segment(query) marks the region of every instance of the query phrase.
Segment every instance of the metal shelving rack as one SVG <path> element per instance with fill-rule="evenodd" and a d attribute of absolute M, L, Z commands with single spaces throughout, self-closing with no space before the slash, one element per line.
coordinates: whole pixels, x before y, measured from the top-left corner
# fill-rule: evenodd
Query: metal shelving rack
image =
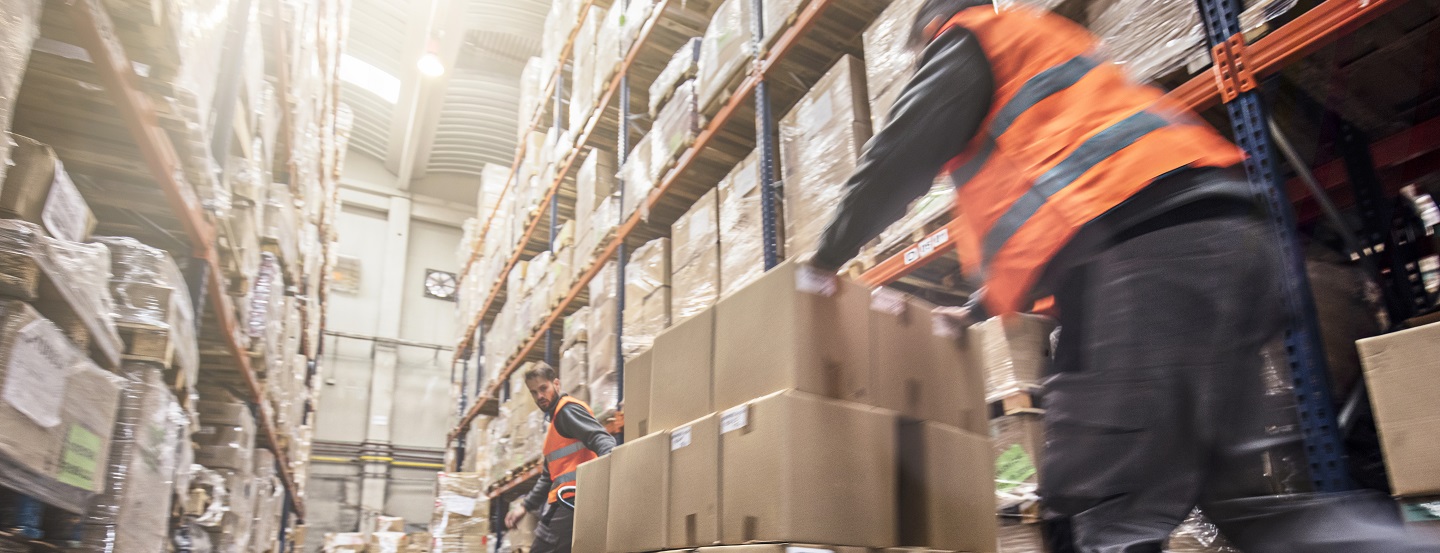
<path fill-rule="evenodd" d="M 246 347 L 239 340 L 236 328 L 238 319 L 233 301 L 227 293 L 216 245 L 216 224 L 206 214 L 194 192 L 182 178 L 181 161 L 167 132 L 161 127 L 155 106 L 140 85 L 124 46 L 120 43 L 109 15 L 98 0 L 66 0 L 65 9 L 91 58 L 98 74 L 123 119 L 155 182 L 164 193 L 173 214 L 180 223 L 192 249 L 191 255 L 203 268 L 191 275 L 192 290 L 205 292 L 194 296 L 198 305 L 207 300 L 230 357 L 257 409 L 257 422 L 275 455 L 282 481 L 287 492 L 284 517 L 293 516 L 303 523 L 305 507 L 287 452 L 283 447 L 272 410 Z M 322 278 L 322 288 L 318 291 L 322 313 L 305 315 L 323 317 L 325 286 Z M 288 77 L 282 65 L 280 72 L 282 94 L 289 95 L 284 81 Z M 282 120 L 282 134 L 290 123 L 288 113 Z M 338 168 L 331 167 L 323 170 L 332 176 Z M 278 38 L 283 51 L 283 31 Z"/>
<path fill-rule="evenodd" d="M 821 45 L 818 28 L 846 28 L 854 39 L 857 54 L 859 34 L 884 8 L 862 0 L 810 0 L 788 21 L 789 25 L 766 49 L 762 46 L 766 22 L 756 21 L 754 62 L 670 170 L 644 201 L 654 220 L 642 219 L 643 209 L 620 221 L 618 229 L 539 327 L 503 367 L 497 367 L 495 382 L 475 397 L 461 397 L 461 416 L 448 437 L 457 447 L 451 470 L 463 461 L 463 441 L 472 421 L 498 401 L 509 375 L 534 356 L 550 329 L 580 306 L 589 283 L 610 260 L 615 259 L 621 267 L 616 300 L 624 304 L 623 266 L 629 248 L 668 233 L 667 217 L 673 219 L 686 210 L 700 194 L 714 187 L 723 175 L 755 147 L 760 149 L 765 268 L 779 263 L 779 240 L 775 223 L 779 200 L 773 169 L 776 152 L 776 107 L 789 108 L 828 69 L 829 63 L 816 65 L 813 56 L 799 62 L 793 52 L 824 52 L 835 60 L 845 53 L 832 44 Z M 685 4 L 680 0 L 660 0 L 603 94 L 582 133 L 577 135 L 576 148 L 561 166 L 538 212 L 548 211 L 557 200 L 558 190 L 575 167 L 583 148 L 593 142 L 595 127 L 617 95 L 619 127 L 616 133 L 617 168 L 629 152 L 631 91 L 629 81 L 656 28 L 666 26 L 669 10 Z M 477 331 L 498 312 L 505 277 L 525 253 L 542 216 L 536 215 L 476 316 L 460 338 L 454 363 L 473 358 Z M 494 497 L 536 475 L 528 471 L 496 483 Z M 556 84 L 577 32 L 572 30 L 556 74 L 548 81 Z M 616 348 L 621 401 L 624 378 L 623 348 Z M 766 79 L 783 74 L 800 83 L 785 82 L 778 86 Z M 478 257 L 481 245 L 477 245 L 465 270 L 469 271 Z M 624 414 L 619 412 L 611 430 L 618 433 Z M 661 51 L 660 67 L 676 48 Z M 763 0 L 753 0 L 756 14 L 762 13 Z M 523 152 L 523 143 L 511 171 L 513 176 Z M 537 123 L 546 108 L 541 107 L 532 121 Z M 617 319 L 617 341 L 624 331 Z M 743 137 L 744 143 L 734 144 L 735 137 Z M 493 211 L 485 227 L 495 219 Z"/>

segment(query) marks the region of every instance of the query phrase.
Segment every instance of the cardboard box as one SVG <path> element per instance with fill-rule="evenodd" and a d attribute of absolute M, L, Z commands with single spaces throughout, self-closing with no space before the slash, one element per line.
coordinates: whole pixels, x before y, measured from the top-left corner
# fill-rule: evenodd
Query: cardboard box
<path fill-rule="evenodd" d="M 52 324 L 24 303 L 16 301 L 0 301 L 0 389 L 6 390 L 0 401 L 0 452 L 0 481 L 7 487 L 50 504 L 83 513 L 90 495 L 103 489 L 123 379 L 97 367 Z"/>
<path fill-rule="evenodd" d="M 1057 324 L 1053 319 L 1036 315 L 1016 314 L 1003 317 L 996 317 L 972 326 L 966 333 L 971 342 L 971 346 L 976 352 L 985 377 L 986 401 L 993 401 L 1027 386 L 1036 386 L 1048 370 L 1051 355 L 1050 336 Z"/>
<path fill-rule="evenodd" d="M 656 429 L 669 429 L 713 412 L 713 362 L 715 318 L 713 309 L 707 309 L 689 320 L 673 326 L 657 337 L 653 351 L 654 366 L 650 376 L 651 387 L 650 426 Z"/>
<path fill-rule="evenodd" d="M 709 26 L 701 39 L 697 76 L 699 105 L 702 110 L 721 99 L 726 91 L 725 85 L 740 71 L 748 66 L 746 62 L 753 58 L 753 0 L 725 0 L 718 8 Z"/>
<path fill-rule="evenodd" d="M 908 36 L 923 0 L 898 0 L 891 3 L 863 34 L 863 50 L 865 54 L 866 77 L 872 122 L 876 133 L 883 127 L 891 108 L 914 71 L 919 52 L 908 45 L 908 41 L 897 38 Z"/>
<path fill-rule="evenodd" d="M 720 522 L 719 416 L 711 414 L 670 430 L 669 510 L 667 517 L 668 547 L 676 549 L 700 547 L 721 543 Z"/>
<path fill-rule="evenodd" d="M 854 171 L 861 151 L 873 133 L 868 100 L 866 96 L 865 70 L 862 61 L 848 54 L 836 64 L 782 120 L 780 125 L 781 159 L 785 185 L 784 217 L 787 255 L 794 256 L 814 250 L 833 211 L 845 194 L 844 183 Z"/>
<path fill-rule="evenodd" d="M 933 305 L 886 288 L 881 288 L 872 292 L 870 316 L 872 361 L 877 402 L 880 406 L 897 411 L 906 416 L 943 423 L 981 433 L 988 432 L 983 391 L 979 386 L 979 371 L 966 343 L 936 335 L 933 326 Z"/>
<path fill-rule="evenodd" d="M 721 488 L 722 536 L 725 543 L 760 541 L 834 543 L 886 548 L 896 544 L 896 416 L 892 411 L 855 405 L 796 391 L 785 391 L 764 397 L 721 413 Z"/>
<path fill-rule="evenodd" d="M 1393 491 L 1398 496 L 1416 496 L 1440 494 L 1440 442 L 1435 439 L 1437 429 L 1440 425 L 1440 405 L 1434 400 L 1440 392 L 1440 380 L 1437 376 L 1437 361 L 1440 357 L 1440 322 L 1362 340 L 1357 342 Z"/>
<path fill-rule="evenodd" d="M 954 551 L 993 551 L 996 542 L 995 495 L 991 474 L 994 466 L 989 438 L 935 422 L 908 422 L 900 424 L 899 499 L 900 543 Z"/>
<path fill-rule="evenodd" d="M 11 150 L 4 185 L 0 190 L 0 217 L 24 220 L 38 225 L 51 236 L 75 242 L 86 242 L 98 222 L 51 147 L 24 136 L 9 134 L 15 145 Z"/>
<path fill-rule="evenodd" d="M 627 443 L 649 434 L 654 426 L 651 422 L 653 407 L 653 352 L 645 352 L 625 363 L 624 396 L 624 412 L 625 416 L 624 439 Z"/>
<path fill-rule="evenodd" d="M 581 465 L 577 470 L 577 491 L 572 543 L 572 552 L 577 553 L 606 553 L 606 542 L 608 518 L 611 462 L 611 456 L 603 456 Z"/>
<path fill-rule="evenodd" d="M 720 291 L 719 190 L 713 190 L 701 196 L 690 210 L 672 225 L 672 318 L 674 322 L 682 321 L 714 305 Z"/>
<path fill-rule="evenodd" d="M 655 336 L 669 326 L 671 295 L 670 277 L 672 272 L 670 240 L 665 237 L 648 242 L 634 251 L 625 267 L 625 304 L 623 312 L 624 323 L 622 335 L 624 355 L 628 359 L 652 347 Z"/>
<path fill-rule="evenodd" d="M 746 286 L 764 273 L 763 226 L 761 172 L 754 150 L 716 186 L 719 193 L 719 226 L 721 246 L 720 279 L 722 297 Z"/>
<path fill-rule="evenodd" d="M 715 409 L 723 410 L 775 391 L 793 389 L 840 399 L 870 403 L 876 399 L 871 387 L 869 307 L 870 293 L 864 286 L 842 279 L 830 290 L 813 290 L 814 278 L 793 261 L 776 267 L 755 282 L 719 302 L 716 308 L 715 371 Z"/>
<path fill-rule="evenodd" d="M 850 546 L 846 546 L 811 544 L 748 544 L 708 547 L 703 547 L 696 550 L 700 553 L 873 553 L 869 548 Z"/>
<path fill-rule="evenodd" d="M 660 431 L 624 444 L 614 449 L 611 454 L 611 480 L 606 537 L 607 553 L 626 553 L 662 550 L 667 542 L 666 521 L 668 510 L 669 432 Z"/>

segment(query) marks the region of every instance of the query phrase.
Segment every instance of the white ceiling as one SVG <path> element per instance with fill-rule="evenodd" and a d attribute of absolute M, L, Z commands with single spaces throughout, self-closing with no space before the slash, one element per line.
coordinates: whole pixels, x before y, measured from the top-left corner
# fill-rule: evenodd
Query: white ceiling
<path fill-rule="evenodd" d="M 527 59 L 538 54 L 549 0 L 353 0 L 347 53 L 399 78 L 402 86 L 398 102 L 393 104 L 354 84 L 344 84 L 344 101 L 353 107 L 357 118 L 350 152 L 379 160 L 396 179 L 395 187 L 452 201 L 474 204 L 479 174 L 485 163 L 509 165 L 513 158 L 518 124 L 519 76 Z M 448 72 L 441 78 L 426 78 L 419 74 L 415 63 L 424 52 L 428 39 L 436 40 Z"/>

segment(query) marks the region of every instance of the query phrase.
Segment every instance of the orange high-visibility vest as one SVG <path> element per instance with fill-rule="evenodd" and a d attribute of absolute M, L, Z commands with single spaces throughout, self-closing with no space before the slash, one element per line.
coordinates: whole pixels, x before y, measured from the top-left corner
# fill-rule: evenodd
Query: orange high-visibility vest
<path fill-rule="evenodd" d="M 563 495 L 569 501 L 574 502 L 576 471 L 581 464 L 597 458 L 597 454 L 587 448 L 582 441 L 564 437 L 556 429 L 552 419 L 543 446 L 544 461 L 551 480 L 551 486 L 548 497 L 548 503 L 554 503 Z M 592 411 L 586 403 L 571 396 L 564 396 L 559 401 L 554 411 L 556 417 L 569 402 L 583 406 L 588 413 Z"/>
<path fill-rule="evenodd" d="M 984 5 L 960 11 L 943 28 L 962 27 L 975 34 L 992 67 L 996 90 L 984 125 L 965 151 L 945 166 L 957 185 L 957 215 L 966 223 L 956 240 L 966 274 L 985 282 L 985 306 L 996 315 L 1030 310 L 1034 285 L 1051 259 L 1086 223 L 1111 210 L 1161 176 L 1183 167 L 1229 167 L 1243 162 L 1245 153 L 1181 106 L 1168 104 L 1160 89 L 1131 81 L 1120 67 L 1096 55 L 1097 39 L 1084 28 L 1046 11 L 1022 7 L 1002 9 Z"/>

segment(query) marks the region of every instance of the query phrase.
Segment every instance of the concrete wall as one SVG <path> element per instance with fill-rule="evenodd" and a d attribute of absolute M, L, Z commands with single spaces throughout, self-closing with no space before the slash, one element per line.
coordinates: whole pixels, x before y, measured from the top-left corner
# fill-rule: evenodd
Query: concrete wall
<path fill-rule="evenodd" d="M 443 200 L 415 196 L 387 185 L 394 181 L 380 164 L 351 153 L 360 163 L 348 163 L 341 196 L 342 208 L 337 223 L 339 254 L 360 260 L 359 292 L 354 294 L 331 293 L 328 306 L 327 330 L 453 347 L 457 334 L 454 302 L 425 297 L 423 284 L 426 269 L 459 272 L 455 252 L 465 211 Z M 442 448 L 456 413 L 450 397 L 450 352 L 373 341 L 326 336 L 321 376 L 324 380 L 316 418 L 316 440 L 352 443 L 387 443 L 397 447 Z M 325 533 L 357 531 L 364 511 L 404 517 L 413 531 L 427 526 L 433 504 L 434 470 L 359 464 L 314 463 L 307 498 L 310 551 L 319 547 Z"/>

